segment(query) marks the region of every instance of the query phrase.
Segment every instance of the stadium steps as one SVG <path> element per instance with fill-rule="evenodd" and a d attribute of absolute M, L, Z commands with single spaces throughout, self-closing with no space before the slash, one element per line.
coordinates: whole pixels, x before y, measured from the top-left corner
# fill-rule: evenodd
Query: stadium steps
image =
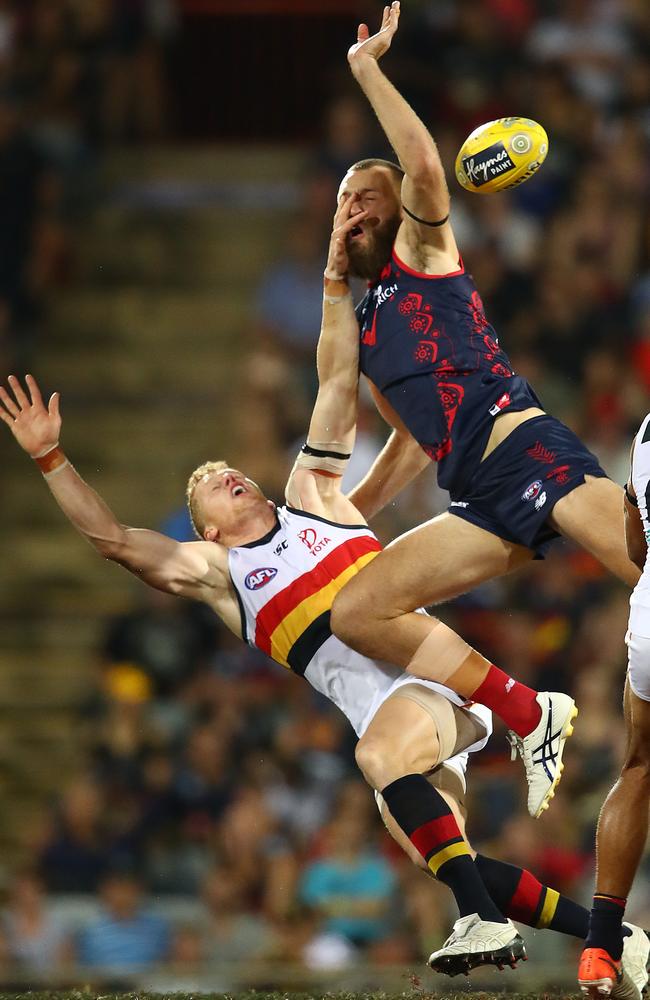
<path fill-rule="evenodd" d="M 217 457 L 237 450 L 242 362 L 247 350 L 252 290 L 276 252 L 278 232 L 295 205 L 295 182 L 301 167 L 300 156 L 291 150 L 231 149 L 130 151 L 111 155 L 103 170 L 101 204 L 81 221 L 75 231 L 76 281 L 53 299 L 33 369 L 46 391 L 62 392 L 63 443 L 80 472 L 106 499 L 124 523 L 154 527 L 181 505 L 188 472 L 207 456 Z M 132 607 L 134 587 L 120 568 L 100 560 L 70 528 L 27 459 L 4 434 L 0 439 L 0 501 L 4 515 L 0 527 L 0 546 L 5 558 L 0 586 L 0 879 L 16 860 L 25 860 L 45 809 L 71 776 L 83 769 L 85 728 L 79 714 L 95 683 L 98 645 L 108 617 Z"/>

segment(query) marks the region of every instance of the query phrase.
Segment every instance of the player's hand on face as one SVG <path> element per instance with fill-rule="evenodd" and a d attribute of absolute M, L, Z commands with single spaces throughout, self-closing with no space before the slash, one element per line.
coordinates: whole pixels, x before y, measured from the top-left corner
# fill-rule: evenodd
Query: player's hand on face
<path fill-rule="evenodd" d="M 349 264 L 347 250 L 347 235 L 368 216 L 368 211 L 361 210 L 356 194 L 346 193 L 341 196 L 333 220 L 333 228 L 329 246 L 326 270 L 327 278 L 344 280 L 347 275 Z"/>
<path fill-rule="evenodd" d="M 371 36 L 368 25 L 364 23 L 359 24 L 357 42 L 348 50 L 348 60 L 352 68 L 365 58 L 372 58 L 378 61 L 390 47 L 392 39 L 398 28 L 400 9 L 399 0 L 395 0 L 388 6 L 384 6 L 381 28 L 377 33 Z"/>
<path fill-rule="evenodd" d="M 8 389 L 0 384 L 0 419 L 8 425 L 19 445 L 33 458 L 46 453 L 58 444 L 61 425 L 61 418 L 59 412 L 59 393 L 53 393 L 46 408 L 35 379 L 30 375 L 25 376 L 26 390 L 14 375 L 8 377 Z"/>

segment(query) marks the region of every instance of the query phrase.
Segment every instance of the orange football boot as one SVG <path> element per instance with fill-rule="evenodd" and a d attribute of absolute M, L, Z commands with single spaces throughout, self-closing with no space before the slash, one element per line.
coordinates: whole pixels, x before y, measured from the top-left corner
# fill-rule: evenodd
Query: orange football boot
<path fill-rule="evenodd" d="M 603 948 L 585 948 L 581 955 L 578 972 L 578 983 L 583 993 L 592 1000 L 602 1000 L 602 998 L 617 998 L 617 1000 L 639 1000 L 640 994 L 638 989 L 623 971 L 621 960 L 614 960 Z"/>

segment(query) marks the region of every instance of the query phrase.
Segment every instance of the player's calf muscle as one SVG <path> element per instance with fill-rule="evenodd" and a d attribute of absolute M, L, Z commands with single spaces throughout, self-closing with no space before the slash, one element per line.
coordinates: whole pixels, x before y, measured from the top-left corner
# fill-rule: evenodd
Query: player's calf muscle
<path fill-rule="evenodd" d="M 638 771 L 639 780 L 646 782 L 650 782 L 650 733 L 648 730 L 648 724 L 641 726 L 634 726 L 631 743 L 623 766 L 623 771 L 629 771 L 634 770 Z"/>

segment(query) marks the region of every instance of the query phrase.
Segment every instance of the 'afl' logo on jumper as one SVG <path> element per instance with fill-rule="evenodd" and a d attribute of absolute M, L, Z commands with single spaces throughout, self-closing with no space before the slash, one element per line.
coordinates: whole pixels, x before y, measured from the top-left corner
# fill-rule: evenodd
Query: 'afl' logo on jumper
<path fill-rule="evenodd" d="M 317 538 L 317 534 L 312 528 L 307 528 L 300 531 L 298 535 L 299 539 L 311 550 L 315 543 Z"/>
<path fill-rule="evenodd" d="M 531 501 L 537 497 L 542 487 L 542 480 L 536 480 L 529 485 L 523 493 L 521 497 L 522 501 Z"/>
<path fill-rule="evenodd" d="M 244 582 L 247 589 L 255 591 L 269 583 L 277 574 L 277 568 L 263 567 L 250 572 L 246 577 Z"/>

